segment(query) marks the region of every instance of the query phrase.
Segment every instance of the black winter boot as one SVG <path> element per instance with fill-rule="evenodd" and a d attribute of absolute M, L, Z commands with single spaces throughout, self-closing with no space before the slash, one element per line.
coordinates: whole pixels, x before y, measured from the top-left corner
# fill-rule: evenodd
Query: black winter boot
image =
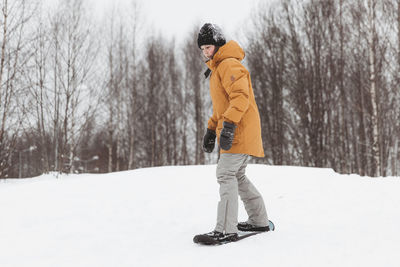
<path fill-rule="evenodd" d="M 236 233 L 229 233 L 225 234 L 217 231 L 214 231 L 209 233 L 198 235 L 196 235 L 193 239 L 194 243 L 198 243 L 206 245 L 214 245 L 221 244 L 226 242 L 230 242 L 238 240 L 238 234 Z"/>
<path fill-rule="evenodd" d="M 263 232 L 274 231 L 275 228 L 273 223 L 270 220 L 269 222 L 269 226 L 258 226 L 250 224 L 246 222 L 240 222 L 237 226 L 239 231 L 244 231 L 259 232 Z"/>

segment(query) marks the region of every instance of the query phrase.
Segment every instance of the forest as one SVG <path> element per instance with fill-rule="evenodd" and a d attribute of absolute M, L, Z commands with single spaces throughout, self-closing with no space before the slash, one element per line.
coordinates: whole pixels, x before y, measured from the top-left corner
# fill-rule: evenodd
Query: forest
<path fill-rule="evenodd" d="M 97 24 L 84 0 L 59 0 L 51 11 L 38 0 L 3 0 L 0 4 L 0 178 L 30 177 L 50 172 L 111 172 L 156 166 L 216 164 L 218 154 L 206 155 L 202 149 L 202 142 L 212 110 L 207 79 L 203 76 L 206 66 L 197 45 L 197 35 L 201 25 L 193 24 L 192 29 L 182 41 L 153 31 L 146 25 L 139 1 L 132 1 L 128 7 L 111 9 Z M 330 168 L 339 173 L 374 177 L 399 175 L 400 97 L 400 0 L 282 0 L 269 3 L 261 1 L 248 18 L 249 25 L 237 40 L 243 47 L 246 53 L 244 64 L 250 72 L 257 103 L 260 111 L 265 158 L 254 159 L 253 163 Z"/>

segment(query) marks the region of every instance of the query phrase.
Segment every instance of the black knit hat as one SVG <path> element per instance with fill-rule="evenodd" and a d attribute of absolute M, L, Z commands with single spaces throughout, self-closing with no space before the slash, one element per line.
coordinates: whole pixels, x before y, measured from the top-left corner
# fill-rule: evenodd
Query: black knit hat
<path fill-rule="evenodd" d="M 202 27 L 199 32 L 198 36 L 198 40 L 197 40 L 199 48 L 203 45 L 208 45 L 223 46 L 226 42 L 225 38 L 221 30 L 217 25 L 209 23 L 205 23 Z"/>

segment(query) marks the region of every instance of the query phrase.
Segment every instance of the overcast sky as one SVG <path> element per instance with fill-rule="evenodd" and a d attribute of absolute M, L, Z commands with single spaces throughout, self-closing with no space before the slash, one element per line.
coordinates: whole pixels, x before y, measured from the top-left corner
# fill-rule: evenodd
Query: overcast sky
<path fill-rule="evenodd" d="M 248 21 L 251 12 L 260 1 L 273 1 L 271 0 L 178 0 L 136 0 L 142 4 L 143 13 L 142 14 L 145 18 L 146 25 L 152 26 L 157 31 L 159 31 L 167 37 L 175 36 L 178 40 L 185 36 L 192 27 L 197 24 L 201 25 L 207 22 L 217 23 L 223 29 L 228 37 L 234 37 L 238 32 L 238 28 Z M 128 3 L 132 0 L 88 0 L 93 9 L 96 13 L 100 14 L 111 7 L 113 2 L 117 5 L 123 5 Z"/>

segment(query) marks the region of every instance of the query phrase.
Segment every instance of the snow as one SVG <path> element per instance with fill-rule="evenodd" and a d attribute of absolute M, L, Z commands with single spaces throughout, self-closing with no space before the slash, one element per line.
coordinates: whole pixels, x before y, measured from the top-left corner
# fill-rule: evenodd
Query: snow
<path fill-rule="evenodd" d="M 0 267 L 47 266 L 97 266 L 137 266 L 274 266 L 340 267 L 351 266 L 375 266 L 400 267 L 398 252 L 400 241 L 400 214 L 398 206 L 400 202 L 400 178 L 364 178 L 354 175 L 339 175 L 328 169 L 248 165 L 247 175 L 264 196 L 270 218 L 276 224 L 276 231 L 262 234 L 234 243 L 213 247 L 200 246 L 192 242 L 193 235 L 211 231 L 215 225 L 218 190 L 215 175 L 215 165 L 149 168 L 109 174 L 63 175 L 57 178 L 52 174 L 30 179 L 0 181 Z M 239 212 L 239 220 L 246 220 L 246 212 L 241 204 Z"/>

